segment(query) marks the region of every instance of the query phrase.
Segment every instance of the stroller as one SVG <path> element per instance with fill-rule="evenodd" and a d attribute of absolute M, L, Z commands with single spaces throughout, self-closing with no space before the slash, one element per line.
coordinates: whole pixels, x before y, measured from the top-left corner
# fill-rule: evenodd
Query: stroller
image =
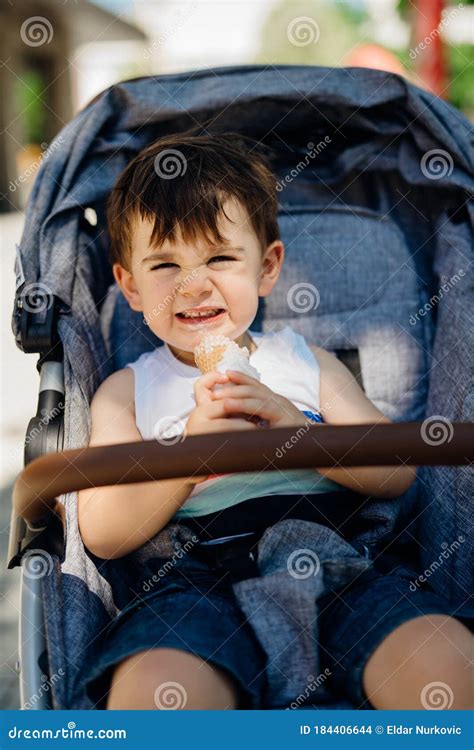
<path fill-rule="evenodd" d="M 416 482 L 398 500 L 374 498 L 360 510 L 369 523 L 357 541 L 382 546 L 393 563 L 410 561 L 417 571 L 429 572 L 429 584 L 461 612 L 470 607 L 467 592 L 472 591 L 474 563 L 469 531 L 474 495 L 474 394 L 473 203 L 474 175 L 472 131 L 469 122 L 453 107 L 395 75 L 368 69 L 336 69 L 307 66 L 242 66 L 135 79 L 110 87 L 73 118 L 50 145 L 30 196 L 25 228 L 16 259 L 17 288 L 12 327 L 18 345 L 24 352 L 39 352 L 39 411 L 29 424 L 25 446 L 25 467 L 14 488 L 8 567 L 22 566 L 20 641 L 20 689 L 23 709 L 94 709 L 81 683 L 81 663 L 94 657 L 98 636 L 117 613 L 110 584 L 85 550 L 77 526 L 76 491 L 82 487 L 120 482 L 126 460 L 131 469 L 126 481 L 144 481 L 146 470 L 156 479 L 184 476 L 198 469 L 198 454 L 212 453 L 216 435 L 197 436 L 167 448 L 150 442 L 87 449 L 90 429 L 89 402 L 100 383 L 111 373 L 161 343 L 119 293 L 107 261 L 106 198 L 116 178 L 135 154 L 158 137 L 210 121 L 215 132 L 238 130 L 270 147 L 280 200 L 279 222 L 287 256 L 277 287 L 270 298 L 261 299 L 253 327 L 264 332 L 286 323 L 310 343 L 331 350 L 348 366 L 373 403 L 397 425 L 325 427 L 316 441 L 303 438 L 287 456 L 285 468 L 327 466 L 327 455 L 346 465 L 396 464 L 403 460 L 419 466 Z M 287 428 L 240 435 L 229 432 L 228 452 L 212 463 L 215 473 L 265 469 L 264 448 L 274 449 L 293 433 Z M 339 695 L 322 705 L 315 691 L 313 708 L 355 708 Z"/>

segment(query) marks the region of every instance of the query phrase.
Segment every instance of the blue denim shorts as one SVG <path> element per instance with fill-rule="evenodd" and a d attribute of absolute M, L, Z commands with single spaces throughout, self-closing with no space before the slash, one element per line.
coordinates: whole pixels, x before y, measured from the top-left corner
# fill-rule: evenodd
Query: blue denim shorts
<path fill-rule="evenodd" d="M 396 565 L 384 573 L 375 566 L 368 569 L 347 586 L 318 598 L 319 648 L 321 671 L 328 667 L 331 673 L 331 689 L 336 695 L 345 697 L 358 709 L 374 709 L 363 689 L 363 672 L 369 658 L 385 637 L 407 621 L 424 615 L 441 614 L 457 618 L 472 631 L 474 627 L 474 607 L 466 607 L 461 610 L 434 592 L 429 585 L 417 586 L 418 574 L 408 566 Z"/>
<path fill-rule="evenodd" d="M 114 668 L 125 658 L 139 651 L 163 647 L 180 649 L 198 656 L 225 671 L 233 678 L 238 690 L 238 709 L 266 709 L 266 654 L 238 604 L 226 574 L 188 555 L 169 569 L 165 561 L 155 557 L 153 562 L 157 571 L 167 570 L 164 575 L 157 575 L 151 589 L 144 592 L 135 587 L 135 597 L 118 615 L 103 634 L 99 652 L 101 657 L 91 665 L 85 665 L 82 673 L 86 691 L 97 709 L 104 710 Z M 446 601 L 430 590 L 409 586 L 416 578 L 416 573 L 408 568 L 397 566 L 385 574 L 371 567 L 343 589 L 326 593 L 318 599 L 319 625 L 318 645 L 321 669 L 329 668 L 331 676 L 326 683 L 336 699 L 347 698 L 354 708 L 373 708 L 364 692 L 362 679 L 364 668 L 371 654 L 386 636 L 404 622 L 422 615 L 435 613 L 457 616 L 456 611 Z M 464 621 L 472 626 L 473 618 L 468 616 Z M 368 549 L 360 548 L 361 553 L 370 556 Z"/>
<path fill-rule="evenodd" d="M 87 693 L 97 709 L 105 709 L 114 667 L 126 657 L 143 650 L 162 648 L 176 648 L 193 654 L 226 672 L 234 679 L 239 693 L 239 709 L 248 709 L 259 707 L 265 692 L 265 675 L 266 655 L 236 601 L 232 586 L 221 573 L 214 572 L 205 564 L 188 556 L 169 569 L 165 560 L 156 557 L 153 562 L 158 574 L 150 591 L 143 593 L 135 586 L 135 597 L 114 619 L 103 634 L 97 651 L 101 657 L 91 666 L 85 667 L 83 674 Z"/>

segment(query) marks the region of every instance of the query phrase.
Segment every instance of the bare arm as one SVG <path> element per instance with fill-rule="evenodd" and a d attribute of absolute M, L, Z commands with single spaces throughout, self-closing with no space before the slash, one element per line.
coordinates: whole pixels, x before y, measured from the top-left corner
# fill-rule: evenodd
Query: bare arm
<path fill-rule="evenodd" d="M 207 478 L 207 474 L 191 477 L 81 490 L 78 494 L 78 516 L 80 532 L 85 546 L 96 556 L 106 559 L 119 558 L 138 548 L 151 539 L 166 525 L 189 496 L 194 486 Z M 91 404 L 92 427 L 90 445 L 99 445 L 141 441 L 142 437 L 136 426 L 134 407 L 134 375 L 131 368 L 125 368 L 108 377 L 97 390 Z M 213 403 L 209 396 L 214 383 L 227 383 L 227 376 L 213 371 L 199 377 L 194 386 L 196 408 L 191 412 L 186 425 L 186 436 L 218 431 L 239 430 L 256 430 L 257 426 L 240 418 L 228 419 L 222 404 Z"/>
<path fill-rule="evenodd" d="M 193 478 L 179 478 L 171 480 L 152 481 L 135 484 L 101 487 L 82 490 L 78 493 L 78 519 L 80 532 L 85 546 L 94 554 L 103 559 L 114 559 L 122 556 L 141 546 L 156 535 L 168 522 L 189 496 L 194 486 Z M 91 404 L 92 427 L 90 445 L 101 445 L 140 441 L 142 437 L 136 426 L 134 411 L 134 375 L 131 368 L 125 368 L 108 377 L 97 390 Z"/>
<path fill-rule="evenodd" d="M 321 411 L 327 424 L 342 425 L 372 423 L 392 423 L 367 397 L 345 365 L 334 355 L 319 347 L 311 347 L 320 365 L 320 401 Z M 394 498 L 402 494 L 410 487 L 416 476 L 416 467 L 399 465 L 399 467 L 391 466 L 355 467 L 318 469 L 318 472 L 332 480 L 357 492 L 378 497 Z"/>

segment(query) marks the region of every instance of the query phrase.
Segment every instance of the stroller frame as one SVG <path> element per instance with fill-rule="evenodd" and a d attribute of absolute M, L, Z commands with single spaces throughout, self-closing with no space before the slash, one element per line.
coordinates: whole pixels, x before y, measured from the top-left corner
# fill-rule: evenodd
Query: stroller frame
<path fill-rule="evenodd" d="M 18 305 L 21 332 L 19 344 L 24 352 L 41 354 L 37 366 L 40 376 L 37 414 L 30 420 L 25 437 L 24 469 L 17 479 L 14 490 L 7 567 L 22 566 L 21 597 L 21 612 L 19 625 L 20 677 L 20 695 L 23 708 L 38 710 L 51 708 L 51 692 L 44 687 L 48 679 L 47 638 L 41 577 L 31 575 L 25 565 L 33 570 L 42 564 L 41 552 L 46 551 L 63 556 L 65 521 L 62 504 L 56 499 L 60 494 L 88 486 L 79 477 L 86 467 L 91 482 L 97 486 L 109 484 L 100 480 L 94 447 L 62 453 L 64 437 L 64 414 L 59 406 L 65 394 L 63 352 L 57 326 L 61 300 L 52 294 L 45 320 L 32 311 L 35 305 Z M 420 422 L 385 425 L 327 426 L 322 432 L 318 448 L 304 437 L 286 459 L 285 468 L 301 468 L 336 465 L 398 465 L 411 459 L 411 463 L 419 466 L 466 465 L 474 461 L 473 422 L 453 422 L 454 435 L 452 441 L 439 445 L 427 445 L 420 437 Z M 134 453 L 144 458 L 143 465 L 127 477 L 127 482 L 144 481 L 145 474 L 157 480 L 176 477 L 195 471 L 198 465 L 197 452 L 213 448 L 216 439 L 211 435 L 187 438 L 188 453 L 179 459 L 172 446 L 166 448 L 167 466 L 160 466 L 161 454 L 155 441 L 106 447 L 111 463 L 116 456 Z M 238 433 L 227 433 L 232 455 L 213 462 L 215 472 L 247 471 L 262 468 L 254 455 L 256 443 L 247 435 L 244 446 Z M 357 350 L 334 351 L 361 384 Z M 270 447 L 279 445 L 292 434 L 291 428 L 264 431 L 259 437 Z M 35 430 L 46 409 L 48 423 L 39 430 Z M 69 473 L 64 471 L 63 455 L 67 458 Z"/>
<path fill-rule="evenodd" d="M 56 322 L 57 318 L 57 299 L 53 298 L 50 302 L 45 322 L 38 324 L 32 312 L 22 308 L 22 347 L 25 352 L 34 353 L 44 352 L 37 364 L 40 377 L 37 413 L 29 422 L 25 436 L 24 451 L 24 462 L 25 466 L 37 457 L 47 453 L 61 450 L 63 443 L 63 414 L 48 420 L 45 429 L 35 430 L 37 422 L 44 418 L 44 410 L 53 415 L 64 394 L 62 347 L 57 336 Z M 42 585 L 40 577 L 28 576 L 22 569 L 20 592 L 20 613 L 18 633 L 19 655 L 17 666 L 19 677 L 20 699 L 21 706 L 39 710 L 51 709 L 50 693 L 43 688 L 48 677 L 47 662 L 47 643 L 45 629 Z M 8 567 L 24 566 L 26 554 L 28 563 L 32 570 L 41 569 L 42 561 L 40 551 L 54 549 L 58 552 L 62 544 L 62 533 L 57 524 L 42 528 L 33 528 L 12 510 L 8 556 Z M 27 636 L 32 627 L 33 633 Z"/>
<path fill-rule="evenodd" d="M 33 515 L 33 521 L 28 521 L 28 514 L 34 506 L 27 503 L 21 512 L 21 503 L 13 503 L 8 558 L 8 568 L 22 565 L 21 594 L 21 613 L 19 623 L 19 655 L 20 697 L 22 707 L 37 710 L 51 709 L 50 692 L 44 689 L 49 677 L 47 663 L 47 642 L 45 629 L 43 595 L 40 577 L 25 574 L 25 561 L 31 570 L 40 569 L 44 562 L 40 553 L 46 551 L 62 555 L 64 518 L 58 505 L 45 516 L 43 508 L 44 522 L 38 519 L 38 504 Z M 27 434 L 33 434 L 33 439 L 25 443 L 25 465 L 41 463 L 40 456 L 49 453 L 58 453 L 62 447 L 62 413 L 57 419 L 53 418 L 43 431 L 32 433 L 32 427 L 44 412 L 45 404 L 50 404 L 49 413 L 53 413 L 64 393 L 62 362 L 56 359 L 61 353 L 61 348 L 54 336 L 51 322 L 51 348 L 40 357 L 38 364 L 41 376 L 40 381 L 37 415 L 30 421 Z M 417 462 L 435 463 L 440 459 L 457 464 L 474 460 L 474 445 L 468 442 L 468 429 L 473 424 L 457 423 L 458 439 L 444 447 L 442 457 L 419 440 Z M 359 379 L 358 357 L 347 351 L 344 358 L 354 377 Z M 353 431 L 353 427 L 332 428 L 341 434 Z M 399 429 L 402 425 L 383 425 L 383 429 L 391 431 Z M 386 451 L 385 458 L 381 458 L 377 463 L 391 463 Z M 32 343 L 30 334 L 25 344 L 31 352 Z M 365 449 L 370 453 L 379 439 L 377 434 L 371 448 Z M 292 434 L 291 427 L 275 431 Z M 364 465 L 363 457 L 357 461 L 351 465 Z M 35 628 L 32 637 L 26 636 L 31 627 Z M 295 457 L 290 464 L 295 465 L 302 462 Z M 16 488 L 25 474 L 26 468 L 17 481 Z M 45 345 L 44 330 L 39 343 Z M 307 458 L 302 463 L 311 465 Z M 362 425 L 363 431 L 367 431 L 367 425 Z M 406 448 L 413 448 L 413 441 Z M 372 426 L 372 431 L 381 428 Z M 94 449 L 86 449 L 86 454 Z M 330 449 L 324 448 L 327 455 Z M 338 464 L 345 463 L 344 458 Z M 242 456 L 241 450 L 236 454 Z M 174 475 L 178 475 L 177 467 Z"/>

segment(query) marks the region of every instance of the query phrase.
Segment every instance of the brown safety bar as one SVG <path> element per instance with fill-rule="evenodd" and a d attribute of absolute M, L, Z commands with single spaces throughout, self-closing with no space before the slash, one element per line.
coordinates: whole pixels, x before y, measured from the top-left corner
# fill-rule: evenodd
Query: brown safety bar
<path fill-rule="evenodd" d="M 179 442 L 151 440 L 85 448 L 45 455 L 29 463 L 16 480 L 13 491 L 13 513 L 25 520 L 31 529 L 47 526 L 50 515 L 59 516 L 64 525 L 64 506 L 57 498 L 64 493 L 95 486 L 106 486 L 203 475 L 237 472 L 282 470 L 302 468 L 327 468 L 333 466 L 395 466 L 403 463 L 414 466 L 429 465 L 464 465 L 474 461 L 474 423 L 451 423 L 447 421 L 440 422 L 436 435 L 433 422 L 430 436 L 427 422 L 364 424 L 347 426 L 317 425 L 277 428 L 255 431 L 234 431 L 188 436 Z"/>

